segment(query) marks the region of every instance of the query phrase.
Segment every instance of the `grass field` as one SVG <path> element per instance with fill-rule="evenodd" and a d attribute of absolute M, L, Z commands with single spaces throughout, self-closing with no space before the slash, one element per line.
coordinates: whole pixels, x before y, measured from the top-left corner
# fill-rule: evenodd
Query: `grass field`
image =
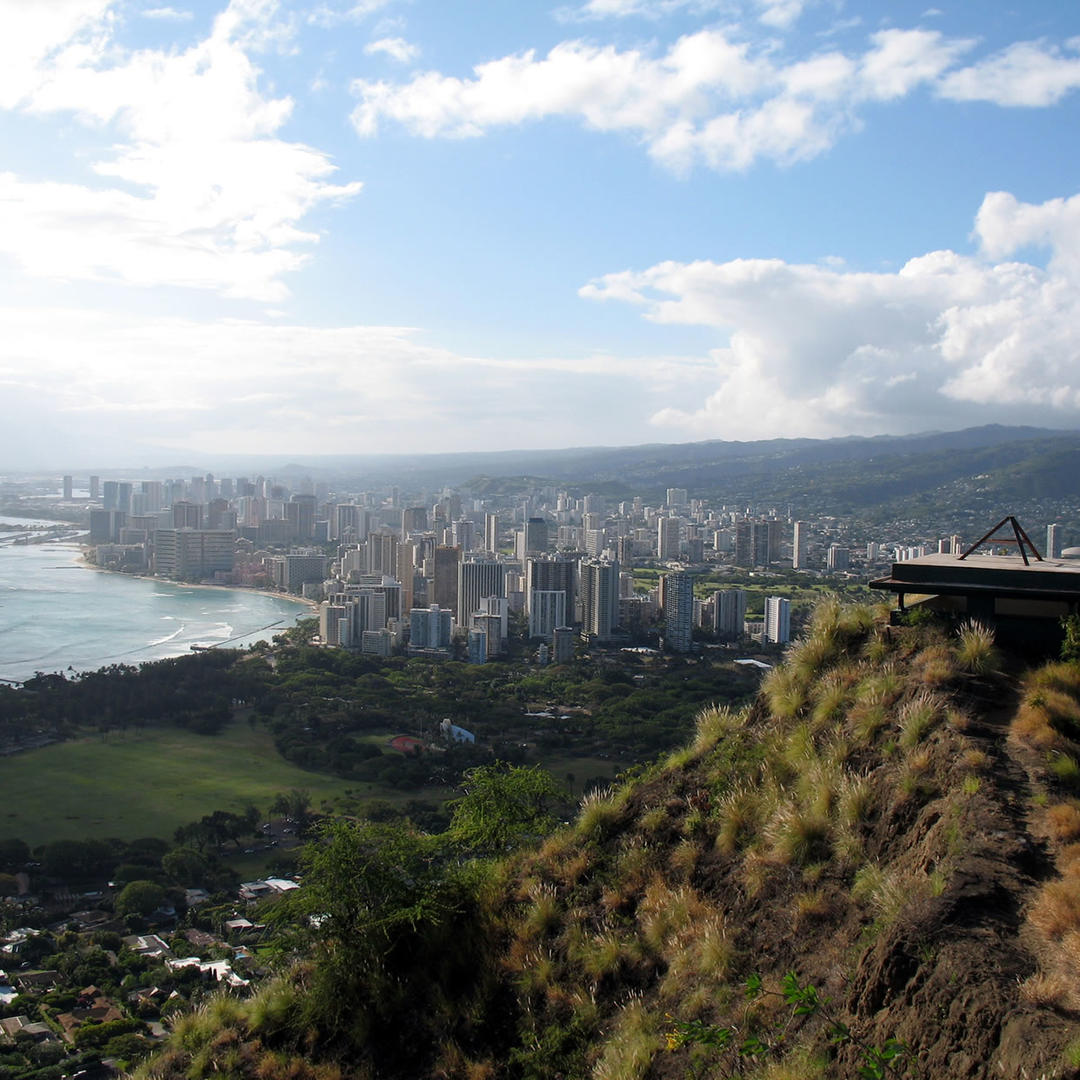
<path fill-rule="evenodd" d="M 87 737 L 0 759 L 0 837 L 20 837 L 32 846 L 56 839 L 171 837 L 175 829 L 217 809 L 240 811 L 250 802 L 264 812 L 278 793 L 295 787 L 310 791 L 313 808 L 359 785 L 292 766 L 277 754 L 270 734 L 239 719 L 215 736 L 202 736 L 171 729 Z"/>

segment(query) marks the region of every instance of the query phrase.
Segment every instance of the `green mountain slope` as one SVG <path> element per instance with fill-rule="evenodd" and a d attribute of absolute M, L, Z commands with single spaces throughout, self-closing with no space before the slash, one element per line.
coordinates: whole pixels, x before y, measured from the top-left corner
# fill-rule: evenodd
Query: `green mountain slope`
<path fill-rule="evenodd" d="M 887 628 L 870 611 L 827 604 L 746 712 L 705 711 L 695 742 L 612 791 L 586 800 L 576 821 L 532 849 L 497 864 L 465 862 L 413 834 L 391 860 L 362 848 L 378 839 L 362 826 L 336 840 L 354 861 L 336 883 L 358 882 L 349 935 L 318 919 L 305 958 L 250 1002 L 224 1001 L 181 1023 L 166 1052 L 140 1072 L 143 1077 L 405 1077 L 633 1080 L 646 1077 L 1079 1076 L 1080 856 L 1080 666 L 1059 664 L 1022 677 L 977 629 L 950 638 L 942 628 Z M 384 905 L 370 890 L 376 863 L 396 899 Z M 789 972 L 803 989 L 803 998 L 784 1000 Z M 890 1064 L 880 1057 L 892 1039 L 903 1045 Z"/>

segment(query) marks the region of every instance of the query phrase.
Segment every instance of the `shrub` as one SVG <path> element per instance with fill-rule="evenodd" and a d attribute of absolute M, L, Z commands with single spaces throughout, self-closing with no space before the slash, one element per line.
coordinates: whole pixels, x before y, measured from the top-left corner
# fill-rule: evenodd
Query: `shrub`
<path fill-rule="evenodd" d="M 1062 752 L 1051 753 L 1048 764 L 1051 770 L 1058 780 L 1067 787 L 1075 789 L 1080 788 L 1080 765 L 1074 757 Z"/>

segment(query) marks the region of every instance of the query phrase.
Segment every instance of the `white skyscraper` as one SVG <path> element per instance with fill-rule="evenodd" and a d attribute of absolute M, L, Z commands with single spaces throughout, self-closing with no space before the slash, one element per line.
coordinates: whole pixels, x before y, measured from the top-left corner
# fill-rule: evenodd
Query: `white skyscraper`
<path fill-rule="evenodd" d="M 1053 559 L 1061 558 L 1061 549 L 1060 526 L 1057 524 L 1051 524 L 1047 526 L 1046 537 L 1046 557 Z"/>
<path fill-rule="evenodd" d="M 806 569 L 807 565 L 808 541 L 808 523 L 801 521 L 795 521 L 793 527 L 792 556 L 792 565 L 794 569 Z"/>
<path fill-rule="evenodd" d="M 779 597 L 770 597 L 766 599 L 764 636 L 767 642 L 774 643 L 787 643 L 790 639 L 790 602 L 787 598 Z"/>

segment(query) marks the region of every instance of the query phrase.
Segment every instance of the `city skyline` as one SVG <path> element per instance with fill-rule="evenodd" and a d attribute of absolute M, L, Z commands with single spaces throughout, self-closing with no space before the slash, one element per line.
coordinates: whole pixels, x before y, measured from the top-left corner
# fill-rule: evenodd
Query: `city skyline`
<path fill-rule="evenodd" d="M 439 452 L 943 430 L 991 422 L 1075 429 L 1080 423 L 1080 372 L 1076 372 L 1080 202 L 1076 187 L 1080 12 L 1049 3 L 948 8 L 791 0 L 586 0 L 503 6 L 487 0 L 367 0 L 343 2 L 72 0 L 41 6 L 7 0 L 0 69 L 0 284 L 0 374 L 6 407 L 0 469 L 161 464 L 196 454 Z"/>

